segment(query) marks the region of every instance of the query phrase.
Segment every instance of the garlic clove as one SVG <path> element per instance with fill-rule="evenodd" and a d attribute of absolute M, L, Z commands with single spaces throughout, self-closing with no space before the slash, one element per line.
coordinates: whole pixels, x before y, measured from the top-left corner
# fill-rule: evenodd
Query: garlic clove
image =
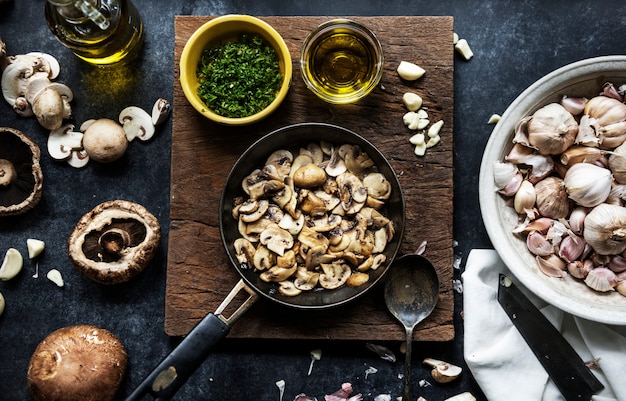
<path fill-rule="evenodd" d="M 618 282 L 617 277 L 615 273 L 609 269 L 604 267 L 596 267 L 589 272 L 584 281 L 589 287 L 595 290 L 600 292 L 604 292 L 613 291 Z"/>
<path fill-rule="evenodd" d="M 601 147 L 605 149 L 613 149 L 623 144 L 626 140 L 626 120 L 618 122 L 603 126 L 599 130 L 599 141 Z"/>
<path fill-rule="evenodd" d="M 598 148 L 590 146 L 578 145 L 574 145 L 563 152 L 560 156 L 560 161 L 565 165 L 572 165 L 578 163 L 590 163 L 594 162 L 598 160 L 603 156 L 604 152 Z"/>
<path fill-rule="evenodd" d="M 554 171 L 555 165 L 552 157 L 539 154 L 532 149 L 518 143 L 516 143 L 504 159 L 507 161 L 516 164 L 522 164 L 530 166 L 530 172 L 528 175 L 528 180 L 533 183 L 537 182 L 544 178 Z"/>
<path fill-rule="evenodd" d="M 514 233 L 520 233 L 526 235 L 534 231 L 539 232 L 543 234 L 547 234 L 549 230 L 554 224 L 555 221 L 553 219 L 545 217 L 540 217 L 536 219 L 531 221 L 526 221 L 515 228 Z"/>
<path fill-rule="evenodd" d="M 566 271 L 567 265 L 561 258 L 554 254 L 547 257 L 536 256 L 536 260 L 539 268 L 542 273 L 550 277 L 559 278 L 563 278 L 567 275 L 564 270 Z"/>
<path fill-rule="evenodd" d="M 536 193 L 535 188 L 528 180 L 524 180 L 521 184 L 514 198 L 514 208 L 518 214 L 524 214 L 528 215 L 531 214 L 535 204 L 536 198 Z"/>
<path fill-rule="evenodd" d="M 594 268 L 593 263 L 589 259 L 584 261 L 577 261 L 571 262 L 567 264 L 567 270 L 569 274 L 576 278 L 580 279 L 584 279 L 593 268 Z"/>
<path fill-rule="evenodd" d="M 611 82 L 608 82 L 603 85 L 603 89 L 602 94 L 603 95 L 607 97 L 613 98 L 623 103 L 624 99 L 622 96 L 614 86 Z"/>
<path fill-rule="evenodd" d="M 596 96 L 588 100 L 585 106 L 584 114 L 596 120 L 600 127 L 626 120 L 626 105 L 616 99 L 604 96 Z"/>
<path fill-rule="evenodd" d="M 43 251 L 45 247 L 45 243 L 44 241 L 32 238 L 30 238 L 26 240 L 29 259 L 32 259 L 40 255 Z"/>
<path fill-rule="evenodd" d="M 584 223 L 587 213 L 587 208 L 581 207 L 575 207 L 572 211 L 569 216 L 568 221 L 570 228 L 574 233 L 579 234 L 583 232 Z"/>
<path fill-rule="evenodd" d="M 559 246 L 559 256 L 569 262 L 574 261 L 581 257 L 585 249 L 586 243 L 582 237 L 575 235 L 569 235 L 563 238 Z"/>
<path fill-rule="evenodd" d="M 523 177 L 519 169 L 515 164 L 507 162 L 502 162 L 496 161 L 493 166 L 494 176 L 494 183 L 498 192 L 506 196 L 513 196 L 517 191 L 523 180 Z"/>
<path fill-rule="evenodd" d="M 527 247 L 531 253 L 537 256 L 548 256 L 554 253 L 555 250 L 553 244 L 548 240 L 544 234 L 535 231 L 527 235 L 526 240 Z"/>
<path fill-rule="evenodd" d="M 561 105 L 569 112 L 573 115 L 576 116 L 583 113 L 585 105 L 589 99 L 582 97 L 569 97 L 564 95 L 560 102 Z"/>
<path fill-rule="evenodd" d="M 0 267 L 0 280 L 7 281 L 17 276 L 22 269 L 23 265 L 23 258 L 21 254 L 17 249 L 13 248 L 9 248 L 6 252 L 2 265 Z"/>
<path fill-rule="evenodd" d="M 626 259 L 624 256 L 620 255 L 612 255 L 609 261 L 605 266 L 614 272 L 617 273 L 625 272 L 626 270 Z"/>
<path fill-rule="evenodd" d="M 596 119 L 591 118 L 587 115 L 583 115 L 580 119 L 579 124 L 579 130 L 575 140 L 575 144 L 579 144 L 591 147 L 598 146 L 599 144 L 599 139 L 597 133 L 599 130 L 599 126 Z"/>

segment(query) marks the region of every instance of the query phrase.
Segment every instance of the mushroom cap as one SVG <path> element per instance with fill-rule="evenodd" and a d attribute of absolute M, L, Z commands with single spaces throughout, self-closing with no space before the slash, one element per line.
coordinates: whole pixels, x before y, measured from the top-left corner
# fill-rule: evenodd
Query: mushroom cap
<path fill-rule="evenodd" d="M 111 119 L 101 118 L 90 124 L 85 130 L 83 138 L 83 147 L 89 156 L 91 160 L 103 163 L 108 163 L 117 160 L 123 156 L 128 146 L 128 142 L 125 131 L 121 125 Z"/>
<path fill-rule="evenodd" d="M 29 390 L 34 400 L 41 401 L 111 401 L 115 395 L 127 368 L 127 353 L 121 341 L 110 331 L 91 325 L 83 324 L 61 328 L 49 334 L 36 348 L 30 360 L 27 373 L 27 382 Z"/>
<path fill-rule="evenodd" d="M 37 144 L 22 132 L 12 128 L 0 127 L 0 159 L 10 163 L 2 162 L 2 166 L 12 166 L 15 176 L 5 185 L 0 186 L 0 217 L 21 214 L 33 208 L 40 201 L 43 190 L 43 175 L 40 163 L 40 150 Z M 7 174 L 6 168 L 0 167 L 0 175 Z"/>
<path fill-rule="evenodd" d="M 68 240 L 68 250 L 69 256 L 77 269 L 92 280 L 104 284 L 115 284 L 127 281 L 143 271 L 152 259 L 159 245 L 161 233 L 159 222 L 147 209 L 140 205 L 129 201 L 121 200 L 112 200 L 100 204 L 84 215 L 78 222 Z"/>

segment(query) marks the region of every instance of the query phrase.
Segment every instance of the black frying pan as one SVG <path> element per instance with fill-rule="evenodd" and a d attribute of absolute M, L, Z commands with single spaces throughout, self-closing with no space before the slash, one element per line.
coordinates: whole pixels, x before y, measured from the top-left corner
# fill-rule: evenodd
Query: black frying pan
<path fill-rule="evenodd" d="M 387 160 L 373 145 L 362 137 L 344 128 L 328 124 L 316 123 L 304 123 L 281 128 L 263 137 L 249 147 L 237 161 L 228 175 L 221 197 L 219 222 L 222 239 L 231 263 L 240 275 L 241 279 L 216 311 L 207 315 L 185 338 L 143 381 L 126 400 L 131 401 L 139 400 L 149 393 L 156 400 L 169 400 L 206 358 L 214 346 L 225 337 L 236 320 L 260 297 L 287 307 L 303 310 L 317 310 L 340 306 L 357 298 L 365 293 L 382 278 L 398 252 L 403 234 L 405 219 L 405 204 L 398 178 Z M 294 297 L 287 297 L 279 293 L 277 284 L 264 282 L 257 273 L 238 264 L 233 244 L 240 236 L 236 222 L 232 216 L 233 198 L 244 194 L 241 185 L 242 181 L 253 169 L 263 167 L 267 158 L 274 150 L 287 149 L 297 154 L 298 150 L 310 143 L 322 141 L 330 142 L 337 145 L 348 144 L 359 145 L 370 157 L 392 185 L 392 194 L 383 213 L 394 222 L 396 231 L 395 236 L 385 249 L 386 261 L 383 266 L 369 272 L 369 282 L 357 287 L 344 286 L 334 290 L 319 290 L 308 291 Z M 248 297 L 237 310 L 228 317 L 222 315 L 223 311 L 241 290 L 248 292 Z"/>

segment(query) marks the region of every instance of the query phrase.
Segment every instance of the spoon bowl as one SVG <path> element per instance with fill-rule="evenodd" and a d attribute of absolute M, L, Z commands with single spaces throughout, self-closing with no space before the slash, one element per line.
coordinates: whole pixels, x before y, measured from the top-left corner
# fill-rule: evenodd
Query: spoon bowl
<path fill-rule="evenodd" d="M 437 304 L 439 289 L 438 277 L 432 264 L 424 257 L 414 254 L 402 256 L 394 261 L 389 269 L 385 285 L 384 296 L 387 308 L 404 327 L 406 335 L 405 370 L 404 377 L 403 400 L 410 400 L 411 389 L 410 385 L 411 363 L 411 352 L 414 327 L 431 314 Z"/>

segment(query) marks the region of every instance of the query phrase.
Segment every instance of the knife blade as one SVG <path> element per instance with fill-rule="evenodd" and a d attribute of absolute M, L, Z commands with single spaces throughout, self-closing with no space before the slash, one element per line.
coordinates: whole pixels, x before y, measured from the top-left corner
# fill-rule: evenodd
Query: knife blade
<path fill-rule="evenodd" d="M 508 277 L 500 273 L 498 289 L 498 300 L 502 307 L 531 349 L 561 393 L 567 401 L 590 401 L 592 395 L 605 387 L 593 374 L 589 368 L 563 336 Z"/>

